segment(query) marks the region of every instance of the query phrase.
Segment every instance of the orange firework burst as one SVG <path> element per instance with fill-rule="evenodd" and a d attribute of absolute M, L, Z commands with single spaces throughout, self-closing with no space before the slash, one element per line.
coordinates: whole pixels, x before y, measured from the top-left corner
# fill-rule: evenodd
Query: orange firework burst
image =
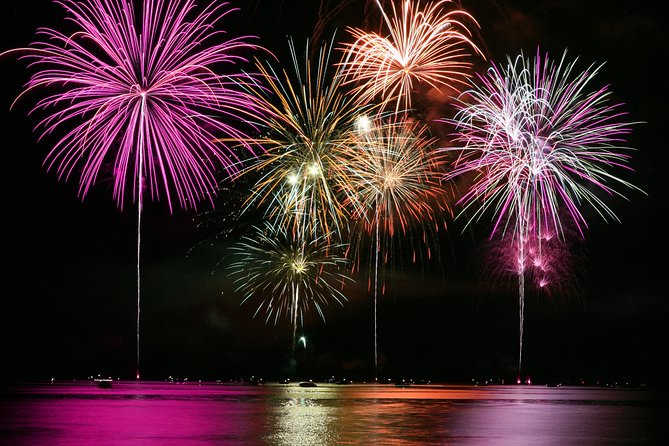
<path fill-rule="evenodd" d="M 357 28 L 347 28 L 355 40 L 354 44 L 345 44 L 346 60 L 342 63 L 348 83 L 357 83 L 356 89 L 362 93 L 365 100 L 371 101 L 379 96 L 384 103 L 395 103 L 395 111 L 411 107 L 411 93 L 417 83 L 425 83 L 434 88 L 447 87 L 458 92 L 470 76 L 468 71 L 472 64 L 469 60 L 473 52 L 482 54 L 472 40 L 472 36 L 465 23 L 478 24 L 470 14 L 461 10 L 446 11 L 446 6 L 450 6 L 451 0 L 443 0 L 421 6 L 420 1 L 404 0 L 400 10 L 393 4 L 390 16 L 376 0 L 390 35 L 386 37 Z"/>
<path fill-rule="evenodd" d="M 387 236 L 392 237 L 398 232 L 406 236 L 415 224 L 432 224 L 435 220 L 434 216 L 445 209 L 444 191 L 438 178 L 442 171 L 443 158 L 430 148 L 436 140 L 429 136 L 426 125 L 414 121 L 402 121 L 392 120 L 388 123 L 370 122 L 359 126 L 359 130 L 354 133 L 357 147 L 356 156 L 348 160 L 347 202 L 354 209 L 353 216 L 363 222 L 365 229 L 370 233 L 375 231 L 377 226 Z"/>
<path fill-rule="evenodd" d="M 355 154 L 347 162 L 348 175 L 346 203 L 351 205 L 353 217 L 357 219 L 363 230 L 352 232 L 357 239 L 353 245 L 354 252 L 352 256 L 359 260 L 362 241 L 367 237 L 362 234 L 369 234 L 371 240 L 373 277 L 375 340 L 374 367 L 378 370 L 377 325 L 377 300 L 379 289 L 379 265 L 388 263 L 394 242 L 401 244 L 408 239 L 412 253 L 412 259 L 415 263 L 419 256 L 431 257 L 431 240 L 439 225 L 438 215 L 448 208 L 444 199 L 445 193 L 439 182 L 442 160 L 431 147 L 435 140 L 429 136 L 426 125 L 415 122 L 393 120 L 388 123 L 382 124 L 361 117 L 358 122 L 358 130 L 354 133 L 357 142 Z"/>

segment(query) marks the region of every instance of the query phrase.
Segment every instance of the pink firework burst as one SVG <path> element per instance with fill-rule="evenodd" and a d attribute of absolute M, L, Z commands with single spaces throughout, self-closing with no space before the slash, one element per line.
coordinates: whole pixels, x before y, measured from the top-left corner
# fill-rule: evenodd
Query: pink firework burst
<path fill-rule="evenodd" d="M 131 1 L 115 0 L 60 1 L 70 21 L 77 29 L 71 36 L 52 29 L 40 29 L 37 34 L 45 39 L 22 51 L 34 71 L 23 94 L 43 87 L 50 92 L 33 107 L 48 114 L 38 125 L 43 137 L 64 129 L 64 134 L 47 155 L 45 163 L 63 178 L 79 175 L 79 194 L 83 198 L 95 183 L 103 166 L 113 163 L 114 197 L 122 209 L 128 187 L 138 207 L 137 236 L 137 375 L 139 380 L 140 314 L 140 259 L 143 188 L 145 178 L 152 198 L 158 199 L 163 193 L 172 211 L 174 194 L 180 207 L 193 210 L 202 198 L 211 198 L 216 188 L 215 172 L 221 167 L 230 174 L 237 170 L 235 152 L 215 141 L 223 136 L 239 140 L 249 150 L 248 137 L 234 125 L 243 120 L 252 121 L 263 112 L 242 85 L 255 81 L 253 76 L 242 72 L 221 76 L 214 71 L 213 66 L 228 66 L 231 70 L 246 59 L 237 52 L 259 49 L 246 38 L 221 39 L 223 31 L 216 31 L 217 23 L 231 11 L 227 3 L 211 3 L 198 12 L 194 0 L 143 0 L 140 19 L 136 19 L 136 5 Z"/>
<path fill-rule="evenodd" d="M 543 237 L 549 234 L 563 236 L 562 213 L 571 221 L 582 236 L 587 225 L 581 208 L 588 205 L 604 218 L 618 219 L 600 195 L 621 195 L 616 186 L 639 190 L 626 180 L 614 175 L 614 170 L 629 169 L 629 148 L 625 146 L 625 137 L 630 131 L 630 124 L 624 121 L 620 105 L 610 103 L 608 87 L 589 89 L 599 67 L 592 65 L 583 72 L 576 72 L 575 62 L 568 63 L 565 52 L 558 62 L 537 54 L 533 61 L 522 56 L 509 60 L 506 67 L 491 66 L 486 75 L 479 76 L 479 84 L 466 92 L 471 103 L 461 102 L 454 123 L 460 148 L 445 150 L 463 150 L 448 178 L 473 173 L 475 177 L 468 190 L 459 201 L 469 213 L 469 223 L 490 214 L 494 223 L 492 233 L 509 234 L 516 246 L 520 315 L 520 339 L 519 372 L 521 368 L 525 282 L 526 270 L 530 261 L 527 242 L 540 245 Z"/>
<path fill-rule="evenodd" d="M 103 166 L 113 162 L 114 197 L 121 209 L 129 186 L 135 201 L 141 200 L 141 179 L 146 178 L 153 199 L 159 199 L 162 193 L 172 210 L 174 195 L 181 208 L 195 208 L 196 203 L 211 196 L 216 187 L 215 172 L 221 167 L 230 173 L 236 172 L 237 155 L 215 140 L 223 135 L 245 141 L 248 137 L 234 126 L 242 119 L 251 120 L 259 111 L 240 85 L 252 81 L 252 76 L 240 73 L 223 76 L 214 71 L 213 66 L 233 67 L 246 59 L 240 53 L 259 48 L 245 37 L 221 41 L 222 31 L 215 30 L 218 22 L 231 11 L 227 3 L 211 3 L 199 12 L 193 0 L 143 0 L 140 20 L 136 16 L 136 8 L 132 1 L 114 0 L 89 0 L 85 2 L 61 0 L 69 20 L 78 28 L 71 36 L 52 29 L 40 29 L 37 34 L 44 39 L 24 50 L 34 72 L 23 94 L 39 88 L 47 89 L 49 95 L 40 100 L 33 109 L 48 113 L 38 124 L 43 137 L 64 129 L 65 133 L 46 157 L 45 164 L 66 179 L 78 174 L 80 185 L 79 192 L 83 199 L 96 181 Z"/>
<path fill-rule="evenodd" d="M 522 244 L 509 240 L 509 236 L 503 237 L 498 233 L 486 243 L 483 249 L 486 274 L 502 280 L 524 274 L 526 278 L 525 283 L 528 289 L 532 289 L 534 294 L 552 299 L 557 297 L 578 294 L 582 277 L 584 262 L 582 240 L 578 235 L 570 221 L 566 220 L 563 224 L 563 236 L 558 235 L 554 230 L 547 229 L 539 236 L 536 231 L 530 230 L 528 235 L 523 239 Z"/>
<path fill-rule="evenodd" d="M 480 85 L 466 92 L 472 103 L 461 102 L 454 123 L 457 129 L 457 142 L 463 144 L 458 148 L 444 150 L 463 150 L 448 178 L 453 178 L 473 171 L 477 176 L 459 202 L 474 210 L 472 220 L 489 211 L 493 214 L 493 234 L 499 229 L 523 236 L 532 230 L 540 234 L 547 229 L 561 234 L 560 210 L 564 210 L 582 236 L 587 224 L 580 208 L 587 204 L 605 218 L 616 219 L 615 214 L 595 191 L 599 190 L 607 195 L 622 195 L 616 191 L 615 185 L 636 189 L 632 184 L 613 174 L 612 170 L 629 169 L 630 149 L 624 145 L 626 135 L 630 133 L 630 124 L 622 120 L 621 104 L 610 104 L 607 86 L 589 92 L 588 88 L 600 68 L 593 65 L 583 72 L 575 73 L 575 62 L 567 62 L 565 53 L 557 63 L 538 54 L 534 60 L 521 56 L 509 61 L 506 67 L 492 66 L 485 76 L 479 77 Z"/>

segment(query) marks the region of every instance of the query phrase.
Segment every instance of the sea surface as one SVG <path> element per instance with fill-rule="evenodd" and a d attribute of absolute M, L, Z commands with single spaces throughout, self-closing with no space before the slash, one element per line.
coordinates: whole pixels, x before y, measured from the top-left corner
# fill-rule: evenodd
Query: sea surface
<path fill-rule="evenodd" d="M 100 388 L 91 381 L 0 386 L 0 445 L 180 445 L 463 445 L 616 445 L 669 444 L 667 400 L 653 389 L 581 387 L 412 385 L 407 387 L 375 384 L 320 384 L 309 389 L 295 384 L 236 385 L 213 383 L 113 382 L 112 388 Z"/>

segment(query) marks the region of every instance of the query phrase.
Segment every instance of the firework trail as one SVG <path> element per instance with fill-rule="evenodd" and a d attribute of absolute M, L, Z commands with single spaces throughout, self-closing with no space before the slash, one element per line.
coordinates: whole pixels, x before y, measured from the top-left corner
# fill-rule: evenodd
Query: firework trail
<path fill-rule="evenodd" d="M 575 62 L 567 62 L 566 53 L 556 62 L 537 53 L 533 61 L 521 55 L 514 59 L 509 58 L 506 67 L 492 66 L 485 75 L 479 76 L 479 84 L 466 92 L 472 103 L 461 102 L 454 123 L 457 130 L 457 141 L 462 147 L 443 150 L 463 150 L 447 178 L 453 178 L 471 172 L 475 173 L 473 183 L 459 201 L 466 211 L 472 211 L 467 225 L 491 213 L 493 221 L 492 235 L 509 233 L 517 247 L 516 268 L 519 290 L 520 325 L 519 374 L 521 370 L 524 310 L 525 274 L 528 261 L 527 241 L 534 240 L 541 244 L 542 237 L 548 234 L 564 237 L 559 210 L 563 210 L 582 237 L 587 226 L 580 207 L 589 206 L 606 220 L 618 218 L 598 194 L 623 196 L 613 188 L 619 186 L 638 190 L 635 186 L 608 171 L 618 169 L 629 169 L 629 148 L 625 146 L 624 138 L 630 131 L 630 123 L 624 122 L 620 104 L 611 104 L 607 86 L 590 91 L 590 84 L 601 66 L 592 65 L 582 72 L 576 72 Z"/>
<path fill-rule="evenodd" d="M 301 239 L 281 225 L 273 225 L 266 221 L 263 226 L 256 227 L 252 235 L 243 237 L 238 243 L 231 248 L 233 260 L 229 266 L 237 285 L 237 291 L 244 295 L 242 304 L 253 299 L 259 302 L 254 317 L 264 311 L 266 323 L 273 320 L 274 324 L 284 315 L 290 319 L 293 328 L 292 343 L 293 351 L 296 344 L 296 333 L 298 324 L 303 325 L 305 313 L 314 308 L 324 321 L 323 307 L 334 301 L 342 305 L 346 298 L 337 287 L 348 279 L 338 271 L 348 263 L 345 258 L 336 254 L 343 249 L 343 245 L 332 244 L 327 233 L 313 239 Z"/>
<path fill-rule="evenodd" d="M 442 174 L 442 160 L 430 147 L 436 140 L 428 136 L 427 127 L 420 123 L 394 120 L 387 122 L 361 117 L 355 134 L 357 141 L 357 154 L 346 163 L 350 179 L 346 186 L 350 188 L 346 204 L 353 209 L 352 214 L 360 228 L 352 233 L 358 234 L 359 241 L 352 249 L 360 251 L 360 235 L 366 234 L 372 237 L 374 281 L 374 328 L 375 348 L 374 354 L 375 370 L 378 374 L 377 304 L 379 287 L 379 266 L 388 262 L 395 240 L 408 239 L 412 245 L 412 259 L 415 263 L 418 256 L 431 257 L 430 237 L 440 226 L 438 215 L 447 209 L 444 190 L 438 182 Z M 359 251 L 351 256 L 359 259 Z"/>
<path fill-rule="evenodd" d="M 105 166 L 112 165 L 114 181 L 113 196 L 121 210 L 129 190 L 138 209 L 137 238 L 137 376 L 139 380 L 139 333 L 141 221 L 145 181 L 152 199 L 157 200 L 163 195 L 171 212 L 175 204 L 184 209 L 195 209 L 198 201 L 211 199 L 216 186 L 215 172 L 220 166 L 230 174 L 235 173 L 237 160 L 233 151 L 213 141 L 222 135 L 244 141 L 248 136 L 232 124 L 241 120 L 254 121 L 259 110 L 241 85 L 253 81 L 252 75 L 242 74 L 219 76 L 212 69 L 218 65 L 233 67 L 246 60 L 236 53 L 260 49 L 246 37 L 221 41 L 223 32 L 215 30 L 220 20 L 233 10 L 225 3 L 212 2 L 198 12 L 194 0 L 143 0 L 141 17 L 135 17 L 136 7 L 132 1 L 115 0 L 61 1 L 68 19 L 78 30 L 69 36 L 56 30 L 42 28 L 37 33 L 42 39 L 26 49 L 14 50 L 24 53 L 34 71 L 23 94 L 36 89 L 46 89 L 50 92 L 32 109 L 48 114 L 38 125 L 44 137 L 60 129 L 67 130 L 46 157 L 45 164 L 66 180 L 75 175 L 79 175 L 79 195 L 84 198 Z"/>
<path fill-rule="evenodd" d="M 305 66 L 302 70 L 293 42 L 289 42 L 294 72 L 278 71 L 268 65 L 259 64 L 259 68 L 265 79 L 266 89 L 252 89 L 260 107 L 268 112 L 264 123 L 268 136 L 252 140 L 266 149 L 266 153 L 246 169 L 242 171 L 243 175 L 254 173 L 258 175 L 245 208 L 264 207 L 271 220 L 289 227 L 301 237 L 316 236 L 316 228 L 340 239 L 348 217 L 347 211 L 343 204 L 342 192 L 349 180 L 349 173 L 344 164 L 351 152 L 351 132 L 361 114 L 373 110 L 374 106 L 360 106 L 359 96 L 343 90 L 341 72 L 329 73 L 331 50 L 326 46 L 321 47 L 315 64 L 305 57 Z"/>
<path fill-rule="evenodd" d="M 457 93 L 470 76 L 468 72 L 472 65 L 469 60 L 472 53 L 482 54 L 472 40 L 467 23 L 479 26 L 472 16 L 461 10 L 445 10 L 452 4 L 450 0 L 429 2 L 424 6 L 417 0 L 404 0 L 399 9 L 391 2 L 392 10 L 389 15 L 378 0 L 377 5 L 390 34 L 386 37 L 357 28 L 346 28 L 356 42 L 342 46 L 347 58 L 342 63 L 347 82 L 356 84 L 356 88 L 366 102 L 379 98 L 386 104 L 395 103 L 395 112 L 411 108 L 411 94 L 419 83 L 424 83 L 436 89 L 447 87 Z"/>

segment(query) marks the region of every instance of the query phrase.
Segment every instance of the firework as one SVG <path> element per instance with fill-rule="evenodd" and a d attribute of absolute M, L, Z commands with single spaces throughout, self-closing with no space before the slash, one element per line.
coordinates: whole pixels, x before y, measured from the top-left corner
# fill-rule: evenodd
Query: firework
<path fill-rule="evenodd" d="M 370 102 L 379 96 L 386 103 L 395 102 L 395 111 L 411 108 L 411 94 L 420 82 L 437 89 L 445 87 L 458 92 L 470 76 L 468 71 L 472 64 L 469 60 L 472 52 L 481 54 L 472 40 L 466 23 L 478 25 L 471 15 L 461 10 L 445 10 L 451 4 L 451 0 L 443 0 L 421 6 L 420 1 L 404 0 L 399 10 L 393 2 L 390 16 L 383 8 L 382 4 L 376 0 L 390 35 L 386 37 L 357 28 L 348 28 L 349 34 L 356 39 L 354 43 L 344 45 L 343 49 L 348 56 L 342 64 L 348 82 L 356 84 L 364 99 Z"/>
<path fill-rule="evenodd" d="M 624 122 L 620 104 L 611 104 L 607 87 L 589 91 L 590 84 L 600 67 L 594 65 L 579 74 L 575 69 L 575 62 L 567 62 L 566 52 L 557 63 L 539 54 L 532 60 L 521 55 L 513 60 L 509 58 L 506 68 L 494 66 L 479 78 L 480 84 L 467 92 L 472 104 L 462 102 L 454 121 L 462 147 L 448 150 L 463 150 L 448 178 L 474 172 L 475 176 L 470 188 L 460 199 L 465 211 L 472 211 L 468 224 L 490 213 L 493 219 L 493 233 L 509 234 L 516 246 L 516 270 L 519 281 L 520 333 L 519 372 L 522 364 L 522 332 L 523 326 L 525 277 L 528 261 L 527 242 L 533 240 L 540 246 L 542 238 L 549 234 L 564 237 L 559 210 L 563 209 L 581 236 L 587 225 L 580 207 L 589 206 L 606 219 L 616 219 L 615 214 L 597 194 L 598 190 L 607 195 L 621 195 L 613 187 L 618 186 L 635 189 L 632 184 L 609 172 L 619 168 L 628 169 L 629 151 L 623 140 L 630 131 L 630 124 Z"/>
<path fill-rule="evenodd" d="M 213 44 L 222 34 L 211 29 L 232 10 L 224 3 L 213 3 L 196 13 L 194 0 L 144 0 L 142 19 L 136 19 L 134 4 L 119 0 L 78 2 L 62 0 L 68 17 L 80 30 L 70 36 L 52 29 L 40 29 L 37 34 L 45 40 L 34 43 L 25 56 L 34 72 L 24 93 L 37 88 L 59 88 L 56 92 L 40 100 L 32 111 L 41 110 L 50 113 L 39 124 L 43 137 L 61 128 L 69 128 L 46 157 L 46 164 L 57 171 L 60 177 L 68 178 L 80 170 L 80 195 L 85 196 L 96 180 L 105 163 L 113 163 L 114 197 L 122 208 L 127 189 L 132 188 L 133 199 L 137 202 L 142 194 L 140 179 L 146 178 L 152 198 L 158 199 L 163 192 L 170 210 L 175 196 L 181 208 L 192 208 L 216 189 L 215 171 L 218 164 L 233 174 L 237 161 L 234 152 L 213 141 L 221 134 L 244 140 L 246 135 L 228 123 L 254 117 L 257 109 L 239 84 L 251 80 L 247 75 L 219 76 L 211 69 L 218 64 L 232 65 L 245 60 L 238 52 L 258 49 L 244 37 Z"/>
<path fill-rule="evenodd" d="M 295 348 L 297 326 L 303 324 L 305 314 L 313 308 L 324 321 L 324 307 L 333 301 L 342 305 L 346 298 L 337 287 L 347 280 L 345 276 L 337 271 L 345 266 L 347 260 L 336 253 L 344 247 L 332 244 L 327 234 L 307 240 L 297 238 L 295 233 L 280 225 L 273 225 L 267 222 L 262 226 L 256 227 L 252 235 L 243 237 L 238 243 L 231 248 L 233 260 L 230 265 L 238 291 L 244 296 L 242 303 L 253 300 L 259 302 L 254 317 L 264 312 L 266 323 L 273 321 L 275 325 L 282 316 L 289 317 L 293 328 L 293 349 Z"/>
<path fill-rule="evenodd" d="M 573 230 L 573 226 L 569 220 L 562 222 L 562 238 L 554 230 L 546 228 L 540 237 L 533 229 L 528 230 L 529 236 L 522 241 L 523 245 L 522 250 L 525 254 L 522 270 L 526 278 L 525 285 L 537 295 L 545 296 L 551 299 L 569 294 L 577 294 L 579 289 L 580 272 L 583 268 L 584 257 L 579 254 L 582 249 L 581 240 Z M 510 277 L 517 278 L 519 261 L 519 243 L 514 243 L 511 235 L 504 237 L 497 234 L 480 248 L 484 252 L 486 273 L 492 277 L 503 279 Z"/>
<path fill-rule="evenodd" d="M 33 110 L 48 114 L 39 124 L 43 137 L 64 129 L 64 135 L 47 155 L 45 164 L 65 179 L 79 175 L 79 195 L 84 198 L 105 166 L 112 166 L 114 181 L 113 196 L 122 209 L 129 188 L 138 207 L 137 273 L 137 360 L 139 364 L 140 241 L 141 215 L 145 181 L 152 198 L 157 200 L 163 194 L 171 211 L 175 200 L 183 209 L 196 208 L 196 203 L 211 196 L 216 187 L 215 172 L 219 166 L 234 174 L 236 161 L 233 151 L 213 141 L 221 135 L 246 140 L 246 135 L 231 124 L 241 119 L 253 120 L 258 111 L 248 94 L 239 86 L 252 80 L 251 75 L 218 76 L 211 67 L 221 64 L 232 67 L 245 60 L 236 52 L 258 49 L 246 37 L 215 43 L 223 32 L 213 30 L 230 11 L 227 3 L 212 3 L 197 13 L 194 0 L 143 0 L 141 18 L 136 18 L 134 3 L 121 0 L 89 0 L 85 2 L 60 0 L 70 21 L 78 29 L 71 36 L 52 29 L 42 29 L 37 32 L 43 40 L 22 51 L 34 72 L 27 84 L 25 92 L 43 88 L 48 89 L 49 95 L 38 101 Z"/>
<path fill-rule="evenodd" d="M 358 122 L 358 129 L 354 134 L 357 154 L 348 160 L 347 206 L 351 206 L 353 219 L 361 223 L 365 232 L 372 234 L 377 231 L 392 239 L 397 233 L 402 237 L 409 235 L 415 225 L 437 228 L 439 224 L 436 216 L 447 209 L 444 191 L 439 179 L 443 172 L 443 158 L 431 148 L 437 140 L 429 136 L 427 127 L 421 123 L 395 120 L 384 123 L 377 119 L 368 121 L 363 115 Z M 415 262 L 416 253 L 412 257 Z"/>
<path fill-rule="evenodd" d="M 362 117 L 358 123 L 358 129 L 355 133 L 357 142 L 357 156 L 351 158 L 347 164 L 350 179 L 347 203 L 354 209 L 353 218 L 358 221 L 363 231 L 354 231 L 358 236 L 358 243 L 353 247 L 359 251 L 363 233 L 372 237 L 374 283 L 375 368 L 378 368 L 377 323 L 377 305 L 379 286 L 379 265 L 389 263 L 394 242 L 401 244 L 403 239 L 410 240 L 413 262 L 422 254 L 431 257 L 430 235 L 435 233 L 439 225 L 438 214 L 447 209 L 444 197 L 444 190 L 439 183 L 442 161 L 430 147 L 436 141 L 429 137 L 425 126 L 416 122 L 394 121 L 384 124 Z M 416 238 L 413 231 L 416 227 L 421 229 Z"/>
<path fill-rule="evenodd" d="M 252 188 L 246 208 L 266 206 L 270 218 L 287 225 L 300 234 L 313 233 L 315 228 L 322 228 L 325 233 L 340 235 L 347 216 L 342 195 L 349 174 L 344 161 L 350 154 L 351 142 L 350 136 L 359 116 L 374 107 L 360 105 L 358 95 L 350 94 L 341 87 L 341 72 L 328 73 L 331 53 L 327 46 L 322 46 L 314 67 L 308 58 L 302 70 L 293 43 L 289 42 L 295 73 L 288 74 L 285 70 L 278 72 L 270 66 L 260 65 L 260 71 L 264 75 L 268 89 L 254 89 L 261 108 L 268 110 L 268 117 L 265 122 L 268 137 L 253 140 L 265 147 L 266 153 L 242 174 L 257 173 L 260 177 Z"/>

